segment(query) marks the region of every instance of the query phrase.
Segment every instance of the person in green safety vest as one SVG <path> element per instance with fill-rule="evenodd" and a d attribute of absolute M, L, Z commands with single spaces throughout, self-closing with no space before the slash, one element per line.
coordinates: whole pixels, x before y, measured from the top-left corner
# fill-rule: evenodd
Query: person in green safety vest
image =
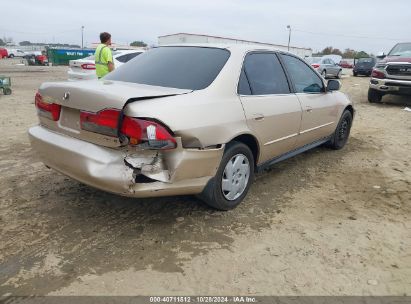
<path fill-rule="evenodd" d="M 102 78 L 104 76 L 115 69 L 114 65 L 112 53 L 109 47 L 111 44 L 111 34 L 107 33 L 108 32 L 104 32 L 100 34 L 100 40 L 101 42 L 96 49 L 95 54 L 95 62 L 96 72 L 98 79 Z"/>

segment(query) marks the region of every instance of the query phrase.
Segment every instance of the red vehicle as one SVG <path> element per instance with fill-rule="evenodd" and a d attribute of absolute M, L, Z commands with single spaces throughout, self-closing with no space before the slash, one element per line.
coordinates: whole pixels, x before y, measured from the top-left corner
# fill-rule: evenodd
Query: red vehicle
<path fill-rule="evenodd" d="M 6 49 L 2 48 L 0 48 L 0 59 L 5 58 L 9 57 L 8 56 L 8 51 Z"/>
<path fill-rule="evenodd" d="M 351 64 L 347 61 L 340 61 L 339 66 L 343 68 L 353 68 L 353 64 Z"/>

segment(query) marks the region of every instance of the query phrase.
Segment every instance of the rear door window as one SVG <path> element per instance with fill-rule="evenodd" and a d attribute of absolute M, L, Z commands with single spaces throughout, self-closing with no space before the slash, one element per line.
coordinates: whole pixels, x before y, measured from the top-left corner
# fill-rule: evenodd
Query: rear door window
<path fill-rule="evenodd" d="M 312 70 L 308 65 L 301 60 L 291 55 L 281 54 L 282 60 L 294 85 L 296 93 L 320 93 L 325 91 L 324 85 L 319 75 Z"/>
<path fill-rule="evenodd" d="M 257 95 L 280 94 L 289 94 L 290 90 L 288 82 L 282 67 L 277 57 L 274 53 L 252 53 L 247 55 L 244 61 L 243 68 L 240 78 L 239 89 L 238 88 L 239 94 L 246 95 Z M 249 84 L 247 87 L 247 79 Z"/>

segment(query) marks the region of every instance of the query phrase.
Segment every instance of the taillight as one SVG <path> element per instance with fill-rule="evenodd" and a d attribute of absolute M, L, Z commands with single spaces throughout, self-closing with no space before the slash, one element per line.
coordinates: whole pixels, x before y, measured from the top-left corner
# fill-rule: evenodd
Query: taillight
<path fill-rule="evenodd" d="M 385 74 L 381 71 L 376 69 L 373 69 L 372 72 L 371 77 L 380 79 L 384 79 L 385 78 Z"/>
<path fill-rule="evenodd" d="M 82 69 L 89 70 L 95 70 L 95 64 L 82 64 L 81 67 Z"/>
<path fill-rule="evenodd" d="M 80 114 L 80 120 L 81 128 L 88 131 L 92 132 L 106 135 L 114 137 L 117 137 L 118 133 L 118 124 L 120 113 L 120 111 L 115 109 L 106 109 L 96 113 L 90 112 L 86 112 L 82 111 Z"/>
<path fill-rule="evenodd" d="M 312 64 L 312 67 L 316 69 L 320 67 L 320 64 Z"/>
<path fill-rule="evenodd" d="M 35 105 L 40 116 L 43 116 L 53 120 L 54 121 L 58 121 L 60 116 L 61 107 L 59 104 L 51 103 L 47 103 L 43 101 L 42 95 L 38 92 L 37 92 L 35 96 Z"/>
<path fill-rule="evenodd" d="M 144 149 L 173 149 L 177 146 L 176 141 L 166 128 L 157 122 L 124 116 L 122 122 L 120 133 L 128 138 L 128 144 Z M 114 109 L 106 109 L 95 113 L 82 111 L 80 114 L 81 129 L 113 137 L 117 137 L 119 135 L 118 126 L 120 114 L 120 110 Z"/>
<path fill-rule="evenodd" d="M 160 124 L 156 122 L 152 121 L 134 118 L 129 117 L 125 116 L 121 128 L 121 133 L 127 136 L 131 145 L 135 145 L 145 149 L 163 149 L 163 150 L 176 148 L 176 141 L 168 131 Z"/>

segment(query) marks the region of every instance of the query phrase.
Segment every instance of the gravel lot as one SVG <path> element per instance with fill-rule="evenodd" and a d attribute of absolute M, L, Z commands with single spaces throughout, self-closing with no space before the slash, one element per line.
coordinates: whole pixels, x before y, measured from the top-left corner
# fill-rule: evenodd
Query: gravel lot
<path fill-rule="evenodd" d="M 366 100 L 368 77 L 343 77 L 343 90 L 353 99 L 357 111 L 350 140 L 344 150 L 334 151 L 321 147 L 274 166 L 271 170 L 257 176 L 246 200 L 235 211 L 217 212 L 209 209 L 194 197 L 171 197 L 156 199 L 133 199 L 116 196 L 88 187 L 44 167 L 31 149 L 26 132 L 29 127 L 38 123 L 33 102 L 36 89 L 42 82 L 65 80 L 67 67 L 29 67 L 13 65 L 19 60 L 0 60 L 0 74 L 12 76 L 13 94 L 9 96 L 0 95 L 0 171 L 0 294 L 27 295 L 195 295 L 405 295 L 411 295 L 411 113 L 403 110 L 405 104 L 411 105 L 410 98 L 388 97 L 385 104 L 369 104 Z"/>

